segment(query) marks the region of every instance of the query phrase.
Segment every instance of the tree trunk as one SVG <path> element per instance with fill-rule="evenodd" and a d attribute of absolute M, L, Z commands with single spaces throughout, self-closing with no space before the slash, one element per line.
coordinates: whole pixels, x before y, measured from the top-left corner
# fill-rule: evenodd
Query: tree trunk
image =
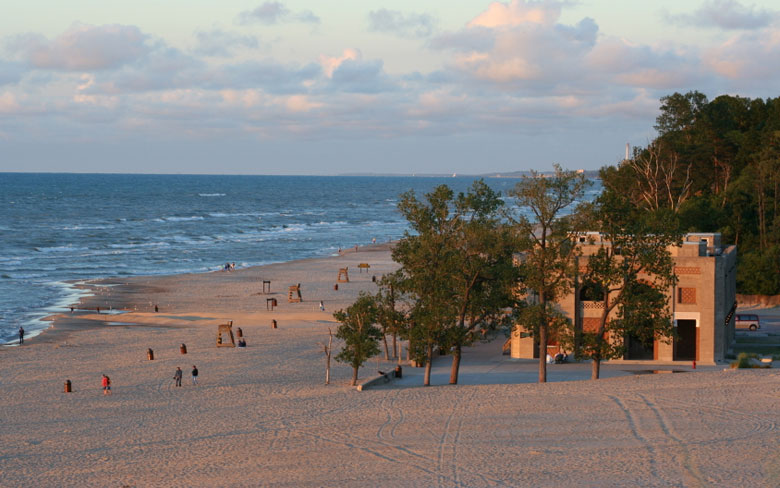
<path fill-rule="evenodd" d="M 427 346 L 426 357 L 427 357 L 425 369 L 424 380 L 424 386 L 430 386 L 430 380 L 432 363 L 433 353 L 433 344 L 429 343 Z"/>
<path fill-rule="evenodd" d="M 389 360 L 390 359 L 388 346 L 387 335 L 385 334 L 383 334 L 384 349 L 385 355 L 385 360 Z"/>
<path fill-rule="evenodd" d="M 547 352 L 547 324 L 540 324 L 539 343 L 539 383 L 546 383 L 547 375 L 547 364 L 546 360 Z"/>
<path fill-rule="evenodd" d="M 598 358 L 594 358 L 592 362 L 592 375 L 591 379 L 595 380 L 599 379 L 600 373 L 600 359 Z"/>
<path fill-rule="evenodd" d="M 398 344 L 397 339 L 397 334 L 393 333 L 392 338 L 392 340 L 393 358 L 399 358 Z"/>
<path fill-rule="evenodd" d="M 356 386 L 357 381 L 358 377 L 358 367 L 353 367 L 353 373 L 351 385 L 354 386 Z"/>
<path fill-rule="evenodd" d="M 411 356 L 412 342 L 410 338 L 407 342 L 407 350 L 406 359 L 407 361 L 411 361 Z"/>
<path fill-rule="evenodd" d="M 547 352 L 547 326 L 546 303 L 544 293 L 543 291 L 540 295 L 540 305 L 542 308 L 542 320 L 539 326 L 539 383 L 546 383 L 547 375 L 547 364 L 546 360 Z"/>
<path fill-rule="evenodd" d="M 453 357 L 452 361 L 451 374 L 449 382 L 451 384 L 458 384 L 459 367 L 461 358 L 461 345 L 459 344 L 454 347 L 453 353 Z"/>

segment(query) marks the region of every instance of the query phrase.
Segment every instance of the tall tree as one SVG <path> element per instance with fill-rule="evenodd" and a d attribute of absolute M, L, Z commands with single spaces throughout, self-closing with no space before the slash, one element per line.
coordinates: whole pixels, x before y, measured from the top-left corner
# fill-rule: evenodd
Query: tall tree
<path fill-rule="evenodd" d="M 399 270 L 382 276 L 377 283 L 379 287 L 379 289 L 375 296 L 375 301 L 377 308 L 377 322 L 380 326 L 382 331 L 385 357 L 386 361 L 390 359 L 390 354 L 387 339 L 387 335 L 391 335 L 393 342 L 393 357 L 398 357 L 397 344 L 397 338 L 403 331 L 403 327 L 406 322 L 406 315 L 396 306 L 400 300 L 400 294 L 402 274 Z"/>
<path fill-rule="evenodd" d="M 592 287 L 591 298 L 601 303 L 601 314 L 596 329 L 583 331 L 581 338 L 584 347 L 581 353 L 592 360 L 592 379 L 599 379 L 601 360 L 620 357 L 624 350 L 623 338 L 630 335 L 645 341 L 660 338 L 669 338 L 672 333 L 672 321 L 668 307 L 667 292 L 676 281 L 673 270 L 673 261 L 668 248 L 682 241 L 672 213 L 664 210 L 653 212 L 637 208 L 623 193 L 605 190 L 596 200 L 591 210 L 589 228 L 600 232 L 600 240 L 597 252 L 588 256 L 583 282 Z"/>
<path fill-rule="evenodd" d="M 444 346 L 449 348 L 453 355 L 449 384 L 457 384 L 463 347 L 471 345 L 477 339 L 511 322 L 511 316 L 505 311 L 513 305 L 514 290 L 517 280 L 517 271 L 512 257 L 517 250 L 518 242 L 510 225 L 502 221 L 503 202 L 498 194 L 480 180 L 474 183 L 467 193 L 459 195 L 455 202 L 455 214 L 459 216 L 460 224 L 454 227 L 456 234 L 451 242 L 455 247 L 449 269 L 449 282 L 452 302 L 456 309 L 456 320 L 445 329 Z"/>
<path fill-rule="evenodd" d="M 336 336 L 344 341 L 344 346 L 336 357 L 337 361 L 350 364 L 353 369 L 351 385 L 355 387 L 358 377 L 358 370 L 367 360 L 380 352 L 378 344 L 381 337 L 381 331 L 373 325 L 376 319 L 376 306 L 374 297 L 361 293 L 357 300 L 345 310 L 336 311 L 333 315 L 341 324 L 337 330 Z"/>
<path fill-rule="evenodd" d="M 462 349 L 507 320 L 505 309 L 511 305 L 512 289 L 516 280 L 512 257 L 516 247 L 511 228 L 501 221 L 503 203 L 498 194 L 480 180 L 475 182 L 468 192 L 455 196 L 451 189 L 443 185 L 426 195 L 426 202 L 421 202 L 411 193 L 403 194 L 399 208 L 408 221 L 413 232 L 408 232 L 394 249 L 393 258 L 402 265 L 404 289 L 412 295 L 412 340 L 417 348 L 422 348 L 426 359 L 425 385 L 430 385 L 430 372 L 433 347 L 437 345 L 452 351 L 453 355 L 450 383 L 457 383 Z"/>
<path fill-rule="evenodd" d="M 571 290 L 575 273 L 573 260 L 576 250 L 574 243 L 575 229 L 571 213 L 576 204 L 583 196 L 588 183 L 582 175 L 572 171 L 565 171 L 556 165 L 554 177 L 546 177 L 532 171 L 531 176 L 523 178 L 509 194 L 516 198 L 519 209 L 529 209 L 532 219 L 520 214 L 516 219 L 517 233 L 528 240 L 523 247 L 525 251 L 520 268 L 520 274 L 526 287 L 539 298 L 521 311 L 521 321 L 538 338 L 539 356 L 539 382 L 547 382 L 546 361 L 548 338 L 551 326 L 561 324 L 560 315 L 555 312 L 555 302 Z"/>
<path fill-rule="evenodd" d="M 393 260 L 400 264 L 403 275 L 402 290 L 410 296 L 411 303 L 409 336 L 411 353 L 417 358 L 424 357 L 425 362 L 424 385 L 429 386 L 434 347 L 441 342 L 443 328 L 455 319 L 447 280 L 452 250 L 453 228 L 458 222 L 450 216 L 450 207 L 454 192 L 445 185 L 441 185 L 426 195 L 426 202 L 418 200 L 413 191 L 402 193 L 398 208 L 409 223 L 410 227 L 392 251 Z"/>

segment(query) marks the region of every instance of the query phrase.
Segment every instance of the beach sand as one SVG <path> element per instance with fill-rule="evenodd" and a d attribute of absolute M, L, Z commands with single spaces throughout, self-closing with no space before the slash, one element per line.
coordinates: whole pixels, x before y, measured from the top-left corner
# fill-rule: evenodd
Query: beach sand
<path fill-rule="evenodd" d="M 565 381 L 565 375 L 548 384 L 527 383 L 481 384 L 475 373 L 465 385 L 421 387 L 420 370 L 404 366 L 405 380 L 360 392 L 349 386 L 351 368 L 333 361 L 332 385 L 324 385 L 325 357 L 318 343 L 327 341 L 329 327 L 336 328 L 331 313 L 350 304 L 361 290 L 374 291 L 371 278 L 395 269 L 386 245 L 340 255 L 227 272 L 99 281 L 95 296 L 84 300 L 82 308 L 128 308 L 134 312 L 116 316 L 85 311 L 59 316 L 54 327 L 20 347 L 0 347 L 0 487 L 117 486 L 312 486 L 559 486 L 780 486 L 780 375 L 777 370 L 723 371 L 722 367 L 689 374 L 625 375 L 594 381 Z M 247 338 L 248 348 L 216 348 L 216 325 L 231 319 Z M 535 365 L 495 355 L 483 377 L 490 383 L 490 370 L 509 377 Z M 303 303 L 287 303 L 287 286 L 301 282 Z M 361 379 L 392 365 L 372 360 L 361 371 Z M 99 386 L 102 372 L 112 377 L 113 395 L 104 397 Z M 349 266 L 350 280 L 334 290 L 338 268 Z M 177 365 L 185 371 L 183 388 L 175 388 L 173 377 Z M 192 386 L 189 372 L 197 364 L 200 385 Z M 273 295 L 260 294 L 265 279 L 271 280 Z M 434 366 L 446 371 L 450 358 L 440 357 Z M 266 311 L 266 298 L 278 299 L 275 311 Z M 370 273 L 357 273 L 360 262 L 370 263 Z M 64 380 L 71 379 L 74 392 L 63 393 Z M 147 360 L 146 349 L 153 348 L 155 360 Z M 179 354 L 183 342 L 189 353 Z M 327 312 L 318 311 L 322 299 Z"/>

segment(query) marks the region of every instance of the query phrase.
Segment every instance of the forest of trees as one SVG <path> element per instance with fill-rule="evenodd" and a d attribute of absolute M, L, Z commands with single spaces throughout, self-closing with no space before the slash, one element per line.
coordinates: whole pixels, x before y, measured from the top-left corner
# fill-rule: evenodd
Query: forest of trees
<path fill-rule="evenodd" d="M 600 173 L 606 190 L 627 191 L 634 202 L 651 211 L 664 210 L 674 213 L 683 232 L 721 232 L 724 244 L 738 245 L 737 289 L 740 294 L 780 294 L 780 99 L 754 99 L 724 95 L 709 101 L 704 94 L 694 91 L 684 94 L 676 93 L 662 98 L 660 112 L 655 125 L 659 135 L 645 147 L 635 149 L 632 157 L 615 167 L 604 167 Z"/>

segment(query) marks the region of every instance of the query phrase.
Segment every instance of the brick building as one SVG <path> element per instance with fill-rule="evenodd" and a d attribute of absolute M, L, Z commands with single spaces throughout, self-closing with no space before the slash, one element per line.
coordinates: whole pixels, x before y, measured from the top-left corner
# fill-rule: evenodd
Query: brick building
<path fill-rule="evenodd" d="M 735 339 L 734 314 L 736 307 L 736 246 L 722 247 L 719 233 L 691 233 L 685 235 L 683 245 L 670 247 L 678 284 L 668 291 L 668 305 L 675 321 L 676 339 L 672 344 L 657 340 L 646 343 L 627 337 L 610 339 L 625 341 L 626 351 L 623 360 L 672 361 L 696 361 L 707 365 L 724 359 Z M 599 302 L 585 300 L 586 296 L 579 287 L 559 300 L 558 306 L 571 319 L 578 330 L 592 330 L 597 327 L 603 304 Z M 539 357 L 534 338 L 519 324 L 513 331 L 510 341 L 510 353 L 513 358 L 528 358 Z M 600 234 L 590 233 L 581 239 L 581 249 L 580 266 L 602 246 L 608 246 L 609 242 L 602 242 Z M 551 355 L 558 351 L 558 345 L 553 337 L 548 343 L 548 351 Z"/>

